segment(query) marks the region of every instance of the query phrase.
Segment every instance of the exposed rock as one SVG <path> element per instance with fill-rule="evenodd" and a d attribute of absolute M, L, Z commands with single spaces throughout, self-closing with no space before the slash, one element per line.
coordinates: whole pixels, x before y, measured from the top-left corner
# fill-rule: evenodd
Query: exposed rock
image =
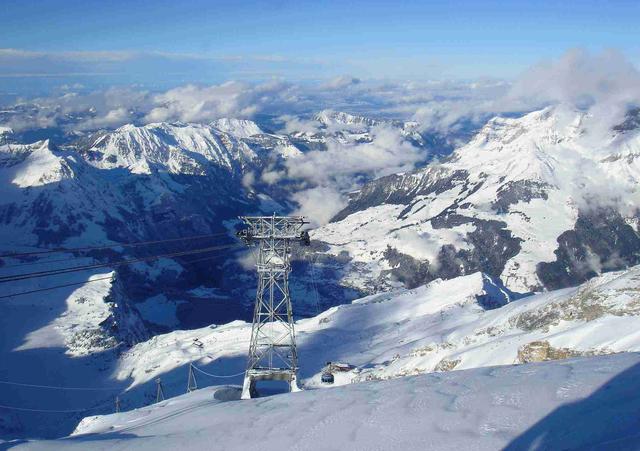
<path fill-rule="evenodd" d="M 531 310 L 518 315 L 510 319 L 510 324 L 523 330 L 528 331 L 539 330 L 548 332 L 550 327 L 557 325 L 562 321 L 571 321 L 578 320 L 587 322 L 595 320 L 605 315 L 624 316 L 633 316 L 640 315 L 640 292 L 632 288 L 620 292 L 626 296 L 626 301 L 623 303 L 611 301 L 611 293 L 602 292 L 597 288 L 592 288 L 587 284 L 574 295 L 563 301 L 550 303 L 540 308 Z"/>
<path fill-rule="evenodd" d="M 612 352 L 600 351 L 578 351 L 567 348 L 553 348 L 548 341 L 535 341 L 522 346 L 518 349 L 517 360 L 518 363 L 525 363 L 540 362 L 554 360 L 558 360 L 581 356 L 589 356 L 607 354 Z"/>
<path fill-rule="evenodd" d="M 511 181 L 502 186 L 497 193 L 497 199 L 493 202 L 492 207 L 499 213 L 503 213 L 509 211 L 509 206 L 521 202 L 528 202 L 533 199 L 537 198 L 547 200 L 548 196 L 546 191 L 549 186 L 547 183 L 533 180 L 520 180 L 518 181 Z"/>
<path fill-rule="evenodd" d="M 626 223 L 620 213 L 610 208 L 600 208 L 580 213 L 574 229 L 566 232 L 558 237 L 558 249 L 554 252 L 556 256 L 556 261 L 551 263 L 540 262 L 537 267 L 537 275 L 548 289 L 555 289 L 578 284 L 595 276 L 601 272 L 621 269 L 635 264 L 640 263 L 640 237 L 632 227 Z"/>
<path fill-rule="evenodd" d="M 450 371 L 454 369 L 461 361 L 461 359 L 450 360 L 445 358 L 446 359 L 443 359 L 435 366 L 434 371 L 437 372 L 441 372 Z"/>

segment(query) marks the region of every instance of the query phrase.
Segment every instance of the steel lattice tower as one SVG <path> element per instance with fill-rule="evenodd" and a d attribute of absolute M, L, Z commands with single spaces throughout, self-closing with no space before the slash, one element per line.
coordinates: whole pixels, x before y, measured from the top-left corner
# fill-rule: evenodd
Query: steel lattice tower
<path fill-rule="evenodd" d="M 256 380 L 283 380 L 289 383 L 291 391 L 299 391 L 297 383 L 297 357 L 293 316 L 288 281 L 290 270 L 290 251 L 293 243 L 309 244 L 309 234 L 301 229 L 307 223 L 303 217 L 274 216 L 240 217 L 248 227 L 237 234 L 249 245 L 258 244 L 257 266 L 258 281 L 248 361 L 242 392 L 242 399 L 248 399 L 255 395 Z"/>

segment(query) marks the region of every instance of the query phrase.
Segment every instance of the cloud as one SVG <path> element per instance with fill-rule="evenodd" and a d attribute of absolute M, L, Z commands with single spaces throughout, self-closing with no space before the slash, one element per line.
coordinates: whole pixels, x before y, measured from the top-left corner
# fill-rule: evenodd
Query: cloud
<path fill-rule="evenodd" d="M 254 85 L 232 81 L 218 85 L 204 86 L 189 85 L 173 89 L 153 97 L 153 102 L 156 106 L 144 117 L 144 122 L 176 121 L 193 122 L 205 122 L 224 117 L 247 118 L 267 109 L 287 108 L 298 100 L 295 91 L 290 84 L 277 81 Z"/>
<path fill-rule="evenodd" d="M 309 151 L 285 162 L 286 172 L 283 177 L 304 182 L 309 187 L 293 195 L 293 200 L 300 205 L 298 213 L 309 217 L 315 225 L 325 224 L 347 204 L 342 193 L 355 189 L 365 180 L 399 172 L 413 169 L 418 162 L 424 159 L 423 153 L 404 138 L 399 129 L 386 125 L 372 127 L 370 142 L 344 143 L 337 139 L 328 138 L 325 150 Z"/>
<path fill-rule="evenodd" d="M 62 127 L 72 130 L 93 130 L 103 128 L 114 128 L 133 121 L 139 116 L 141 111 L 145 111 L 151 108 L 152 100 L 148 92 L 129 88 L 111 88 L 106 90 L 81 94 L 74 92 L 68 92 L 69 87 L 64 85 L 63 94 L 56 96 L 36 99 L 32 102 L 19 101 L 15 109 L 6 114 L 4 123 L 19 131 L 53 127 Z"/>
<path fill-rule="evenodd" d="M 591 53 L 581 49 L 575 49 L 565 53 L 560 59 L 547 61 L 537 64 L 521 75 L 511 88 L 505 99 L 506 101 L 519 102 L 527 108 L 531 108 L 547 103 L 563 103 L 582 108 L 589 108 L 600 103 L 621 103 L 632 102 L 637 103 L 640 99 L 640 73 L 620 52 L 609 50 L 598 53 Z"/>
<path fill-rule="evenodd" d="M 108 111 L 104 115 L 89 119 L 79 124 L 77 128 L 80 130 L 86 130 L 84 129 L 92 130 L 104 128 L 112 128 L 131 121 L 132 117 L 130 111 L 123 107 L 119 107 Z"/>
<path fill-rule="evenodd" d="M 252 190 L 255 182 L 255 173 L 251 171 L 244 174 L 242 178 L 242 184 L 244 188 L 248 190 Z"/>
<path fill-rule="evenodd" d="M 313 134 L 317 133 L 320 129 L 320 125 L 318 121 L 314 120 L 299 118 L 301 117 L 290 115 L 283 115 L 278 118 L 283 124 L 283 125 L 280 131 L 287 134 L 298 132 L 302 133 Z"/>
<path fill-rule="evenodd" d="M 346 206 L 347 200 L 341 192 L 336 187 L 328 186 L 319 186 L 294 193 L 292 199 L 300 206 L 295 210 L 294 214 L 301 215 L 310 220 L 312 226 L 315 227 L 328 223 L 331 219 L 336 214 Z"/>
<path fill-rule="evenodd" d="M 584 129 L 589 129 L 593 138 L 601 138 L 609 134 L 612 127 L 620 123 L 631 106 L 640 106 L 640 71 L 622 54 L 614 50 L 607 50 L 597 53 L 591 52 L 581 49 L 574 49 L 567 52 L 557 59 L 544 61 L 533 66 L 519 76 L 506 94 L 492 102 L 492 108 L 496 111 L 531 111 L 549 105 L 560 105 L 566 108 L 582 110 L 588 113 L 585 117 Z"/>
<path fill-rule="evenodd" d="M 411 169 L 417 162 L 421 161 L 424 157 L 420 150 L 404 139 L 399 129 L 384 124 L 371 128 L 371 142 L 357 143 L 344 143 L 336 139 L 328 139 L 325 150 L 310 151 L 297 158 L 292 158 L 286 161 L 288 177 L 307 180 L 317 184 L 321 184 L 338 181 L 342 176 L 347 176 L 350 180 L 352 175 L 366 173 L 377 177 Z"/>
<path fill-rule="evenodd" d="M 524 113 L 552 104 L 560 103 L 589 111 L 593 119 L 593 129 L 599 128 L 603 132 L 619 121 L 629 105 L 640 104 L 640 77 L 637 70 L 622 54 L 612 51 L 593 53 L 582 50 L 573 50 L 556 59 L 538 63 L 511 82 L 493 79 L 481 79 L 469 81 L 439 80 L 416 82 L 395 82 L 364 80 L 348 75 L 318 82 L 294 83 L 276 80 L 260 83 L 233 81 L 217 84 L 185 84 L 163 91 L 151 91 L 134 87 L 91 91 L 84 87 L 60 89 L 56 95 L 21 102 L 29 107 L 18 113 L 0 117 L 0 122 L 18 130 L 60 126 L 69 129 L 88 130 L 105 127 L 116 127 L 128 122 L 140 124 L 162 121 L 207 122 L 223 117 L 255 117 L 260 114 L 279 116 L 282 131 L 312 133 L 318 131 L 319 123 L 308 119 L 312 114 L 325 109 L 361 114 L 365 116 L 415 120 L 421 132 L 444 134 L 472 130 L 494 115 Z M 30 52 L 12 49 L 0 49 L 0 73 L 17 70 L 18 66 L 2 65 L 4 61 L 28 60 L 40 67 L 48 67 L 49 72 L 86 69 L 95 72 L 113 69 L 125 59 L 128 70 L 134 71 L 141 59 L 148 58 L 155 61 L 178 60 L 186 72 L 199 72 L 191 63 L 203 60 L 228 64 L 247 60 L 283 63 L 282 58 L 270 55 L 238 56 L 215 56 L 153 52 Z M 150 67 L 159 71 L 167 68 L 159 63 Z M 26 70 L 37 71 L 37 67 L 19 66 Z M 65 65 L 70 61 L 83 64 L 73 66 Z"/>
<path fill-rule="evenodd" d="M 358 78 L 346 75 L 342 75 L 334 78 L 330 80 L 326 83 L 320 86 L 321 88 L 330 90 L 334 90 L 343 89 L 360 84 L 361 80 Z"/>

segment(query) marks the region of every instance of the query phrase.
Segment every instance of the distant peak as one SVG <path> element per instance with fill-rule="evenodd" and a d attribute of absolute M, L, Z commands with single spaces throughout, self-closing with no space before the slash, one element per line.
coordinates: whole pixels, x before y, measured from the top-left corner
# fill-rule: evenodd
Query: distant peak
<path fill-rule="evenodd" d="M 264 131 L 253 121 L 245 119 L 227 118 L 221 118 L 211 122 L 211 125 L 219 130 L 233 135 L 238 138 L 246 138 L 260 134 L 264 134 Z"/>
<path fill-rule="evenodd" d="M 325 125 L 343 124 L 346 125 L 361 125 L 372 126 L 378 123 L 376 120 L 362 116 L 354 115 L 344 112 L 329 110 L 324 110 L 315 115 L 314 119 Z"/>

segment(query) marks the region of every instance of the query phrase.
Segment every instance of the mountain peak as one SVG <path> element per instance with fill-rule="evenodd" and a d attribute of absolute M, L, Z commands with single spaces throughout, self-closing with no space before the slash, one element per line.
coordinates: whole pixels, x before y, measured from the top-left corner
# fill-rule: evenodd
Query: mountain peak
<path fill-rule="evenodd" d="M 378 124 L 379 122 L 374 119 L 350 114 L 345 112 L 341 112 L 330 110 L 324 110 L 314 116 L 314 119 L 326 126 L 339 125 L 364 126 L 373 126 Z"/>
<path fill-rule="evenodd" d="M 100 134 L 87 150 L 94 155 L 90 162 L 95 166 L 107 168 L 125 167 L 136 173 L 150 173 L 152 166 L 166 167 L 172 173 L 191 173 L 206 163 L 211 163 L 231 169 L 237 164 L 242 164 L 255 158 L 255 153 L 233 135 L 224 133 L 215 127 L 201 124 L 167 123 L 155 123 L 142 126 L 127 124 L 110 133 Z"/>
<path fill-rule="evenodd" d="M 219 130 L 233 135 L 238 138 L 248 138 L 255 135 L 264 134 L 264 131 L 253 121 L 245 119 L 227 118 L 221 118 L 211 122 L 211 125 Z"/>

